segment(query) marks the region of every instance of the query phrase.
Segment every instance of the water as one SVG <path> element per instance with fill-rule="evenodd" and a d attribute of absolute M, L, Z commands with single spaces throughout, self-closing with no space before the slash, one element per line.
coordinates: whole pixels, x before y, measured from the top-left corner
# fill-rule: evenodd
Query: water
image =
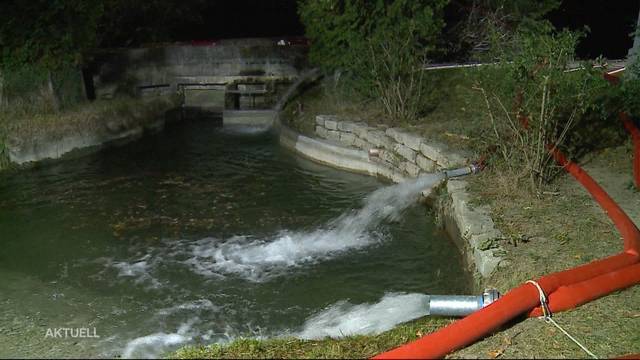
<path fill-rule="evenodd" d="M 426 208 L 414 204 L 420 190 L 436 179 L 430 178 L 391 187 L 373 178 L 337 171 L 302 159 L 279 147 L 271 134 L 249 129 L 220 129 L 211 123 L 194 121 L 173 126 L 137 142 L 86 157 L 46 164 L 25 170 L 0 174 L 0 356 L 127 357 L 156 357 L 185 344 L 224 342 L 240 337 L 295 336 L 305 338 L 381 332 L 397 324 L 426 314 L 425 293 L 461 293 L 467 290 L 468 279 L 453 244 L 425 217 Z M 88 329 L 100 338 L 58 338 L 47 336 L 47 331 L 58 328 Z"/>

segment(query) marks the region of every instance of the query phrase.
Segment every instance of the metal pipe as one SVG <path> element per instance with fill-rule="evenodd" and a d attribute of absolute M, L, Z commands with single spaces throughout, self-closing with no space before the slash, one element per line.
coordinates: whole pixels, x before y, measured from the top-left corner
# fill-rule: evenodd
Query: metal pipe
<path fill-rule="evenodd" d="M 429 315 L 440 316 L 446 316 L 463 317 L 483 308 L 499 298 L 501 294 L 495 289 L 487 289 L 482 295 L 476 296 L 454 295 L 431 295 L 429 302 Z"/>
<path fill-rule="evenodd" d="M 442 172 L 444 173 L 446 178 L 449 178 L 465 176 L 471 174 L 475 174 L 481 171 L 481 167 L 479 164 L 473 163 L 471 165 L 464 167 L 456 169 L 446 170 Z"/>

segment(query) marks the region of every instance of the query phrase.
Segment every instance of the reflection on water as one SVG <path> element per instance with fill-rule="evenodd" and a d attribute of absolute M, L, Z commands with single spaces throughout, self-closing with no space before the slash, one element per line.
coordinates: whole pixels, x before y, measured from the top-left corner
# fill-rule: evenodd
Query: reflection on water
<path fill-rule="evenodd" d="M 425 219 L 425 209 L 412 205 L 416 191 L 434 179 L 388 188 L 373 178 L 337 171 L 302 160 L 278 147 L 276 139 L 268 132 L 229 131 L 205 122 L 193 122 L 171 127 L 135 143 L 79 159 L 55 162 L 25 170 L 0 173 L 0 356 L 158 356 L 183 344 L 222 342 L 241 336 L 250 337 L 335 335 L 337 331 L 377 331 L 422 314 L 419 304 L 422 295 L 402 293 L 452 293 L 465 291 L 467 281 L 454 246 Z M 44 337 L 50 328 L 95 328 L 100 338 L 58 338 Z M 400 301 L 412 305 L 400 310 L 392 310 Z M 394 315 L 380 318 L 386 308 Z M 344 322 L 328 320 L 339 316 Z"/>

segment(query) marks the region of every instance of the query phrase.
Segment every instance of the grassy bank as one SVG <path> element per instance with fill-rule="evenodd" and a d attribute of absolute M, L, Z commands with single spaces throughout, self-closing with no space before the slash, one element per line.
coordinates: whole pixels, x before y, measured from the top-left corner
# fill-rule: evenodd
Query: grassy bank
<path fill-rule="evenodd" d="M 80 104 L 63 111 L 31 111 L 8 109 L 0 113 L 0 169 L 9 165 L 8 158 L 8 148 L 26 143 L 35 143 L 60 139 L 68 135 L 88 133 L 98 133 L 133 128 L 152 123 L 167 110 L 177 105 L 175 99 L 171 97 L 158 97 L 142 99 L 123 97 L 110 100 L 101 100 Z"/>
<path fill-rule="evenodd" d="M 227 345 L 216 345 L 193 347 L 186 347 L 169 356 L 173 358 L 359 358 L 370 357 L 385 350 L 415 339 L 438 328 L 450 323 L 450 320 L 442 319 L 424 318 L 402 325 L 382 334 L 375 336 L 354 336 L 337 339 L 313 340 L 302 340 L 290 338 L 261 340 L 251 339 L 243 339 L 237 340 Z"/>
<path fill-rule="evenodd" d="M 503 293 L 527 280 L 578 265 L 619 252 L 623 248 L 620 236 L 609 219 L 583 188 L 569 176 L 562 173 L 544 192 L 534 194 L 515 180 L 518 175 L 497 167 L 489 167 L 484 173 L 468 179 L 475 204 L 490 204 L 494 221 L 505 237 L 499 240 L 511 265 L 507 268 L 482 281 L 482 286 L 499 288 Z M 473 87 L 473 80 L 464 71 L 448 70 L 428 74 L 428 80 L 439 86 L 438 91 L 429 95 L 433 105 L 428 113 L 414 123 L 391 124 L 374 103 L 347 96 L 332 82 L 325 82 L 292 102 L 285 111 L 284 120 L 300 131 L 309 134 L 313 133 L 315 114 L 335 114 L 352 119 L 405 127 L 428 138 L 444 142 L 455 148 L 463 148 L 480 153 L 491 145 L 487 135 L 491 129 L 483 111 L 483 99 Z M 169 356 L 183 358 L 365 358 L 405 343 L 448 324 L 453 320 L 426 317 L 397 327 L 382 334 L 310 341 L 293 339 L 237 340 L 229 344 L 183 348 Z M 608 357 L 640 352 L 640 287 L 636 286 L 555 316 L 557 322 L 599 356 Z M 454 358 L 555 358 L 559 357 L 582 358 L 588 356 L 554 327 L 538 319 L 521 318 L 477 343 L 450 355 Z M 592 153 L 587 158 L 591 172 L 605 174 L 597 178 L 635 220 L 640 221 L 640 193 L 630 186 L 630 179 L 615 183 L 610 179 L 630 176 L 632 155 L 630 141 L 623 145 Z"/>

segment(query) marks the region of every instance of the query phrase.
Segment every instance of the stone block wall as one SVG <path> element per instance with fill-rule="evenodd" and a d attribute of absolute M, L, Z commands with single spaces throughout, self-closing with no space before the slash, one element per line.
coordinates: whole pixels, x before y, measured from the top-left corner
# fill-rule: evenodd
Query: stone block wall
<path fill-rule="evenodd" d="M 378 149 L 379 158 L 395 170 L 410 177 L 416 177 L 423 173 L 429 173 L 440 170 L 468 165 L 471 160 L 470 154 L 451 150 L 446 145 L 425 139 L 417 135 L 400 128 L 390 128 L 382 126 L 372 127 L 363 122 L 351 121 L 347 119 L 341 119 L 334 115 L 316 115 L 315 133 L 319 137 L 341 145 L 365 150 Z"/>
<path fill-rule="evenodd" d="M 315 131 L 316 135 L 337 146 L 356 148 L 364 150 L 377 149 L 378 159 L 369 156 L 369 161 L 381 165 L 374 167 L 378 170 L 369 172 L 391 179 L 396 182 L 401 181 L 403 177 L 416 177 L 423 173 L 430 173 L 445 169 L 468 165 L 471 159 L 469 154 L 453 150 L 442 144 L 428 140 L 401 128 L 388 128 L 381 126 L 373 127 L 361 122 L 354 122 L 331 115 L 317 115 Z M 504 251 L 498 241 L 504 237 L 493 223 L 488 206 L 471 206 L 466 181 L 457 179 L 452 179 L 446 182 L 446 197 L 441 197 L 433 204 L 439 211 L 443 226 L 462 250 L 469 265 L 481 278 L 488 278 L 498 269 L 509 264 L 503 257 Z M 423 196 L 428 201 L 433 202 L 434 188 L 423 191 Z"/>

